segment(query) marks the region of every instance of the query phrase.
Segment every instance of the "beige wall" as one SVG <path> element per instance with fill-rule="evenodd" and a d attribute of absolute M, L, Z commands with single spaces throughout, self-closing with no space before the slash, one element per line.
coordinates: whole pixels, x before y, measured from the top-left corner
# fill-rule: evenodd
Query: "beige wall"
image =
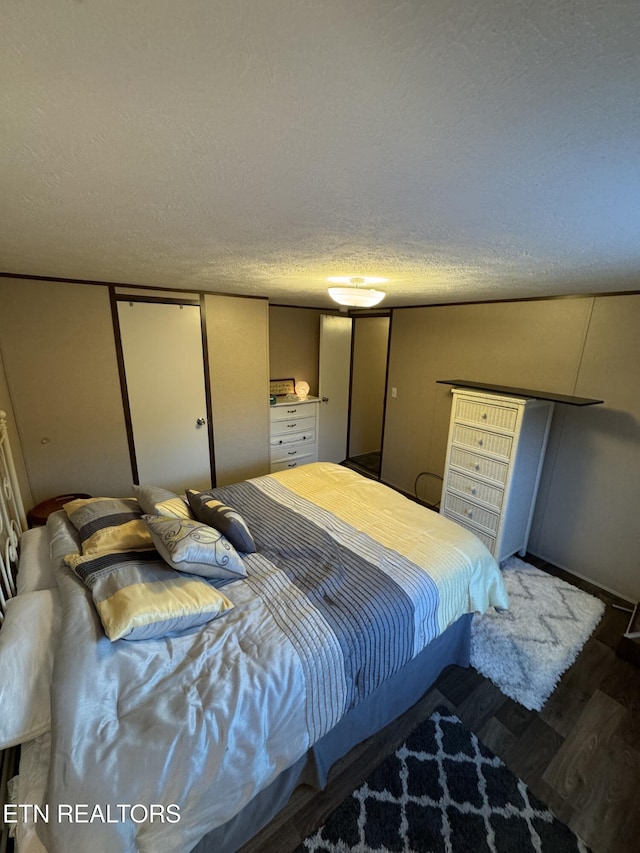
<path fill-rule="evenodd" d="M 247 299 L 216 295 L 206 295 L 204 300 L 209 360 L 215 454 L 216 480 L 218 486 L 267 473 L 269 469 L 269 416 L 268 412 L 269 312 L 267 300 Z"/>
<path fill-rule="evenodd" d="M 22 499 L 26 509 L 30 508 L 34 502 L 31 495 L 31 491 L 23 456 L 21 444 L 17 428 L 5 370 L 0 345 L 0 409 L 7 414 L 7 425 L 10 445 L 18 479 Z"/>
<path fill-rule="evenodd" d="M 354 318 L 351 409 L 350 416 L 349 443 L 349 456 L 381 450 L 381 444 L 384 408 L 384 401 L 389 325 L 389 317 Z"/>
<path fill-rule="evenodd" d="M 640 296 L 584 298 L 395 310 L 393 314 L 382 479 L 412 494 L 417 475 L 422 472 L 443 473 L 450 407 L 450 387 L 436 384 L 436 379 L 467 379 L 603 398 L 607 405 L 591 409 L 569 409 L 557 405 L 529 549 L 575 573 L 632 598 L 640 598 L 640 572 L 638 568 L 638 527 L 634 515 L 639 504 L 640 460 L 638 417 Z M 439 498 L 440 484 L 433 478 L 420 478 L 419 495 L 431 503 Z M 398 398 L 390 397 L 393 386 L 398 388 Z"/>
<path fill-rule="evenodd" d="M 636 601 L 640 598 L 640 524 L 637 517 L 640 504 L 640 305 L 640 295 L 597 297 L 586 336 L 575 389 L 577 395 L 604 399 L 604 405 L 577 410 L 567 407 L 557 407 L 531 538 L 531 551 Z"/>
<path fill-rule="evenodd" d="M 131 493 L 131 472 L 114 339 L 108 288 L 34 281 L 14 281 L 0 279 L 0 345 L 34 503 L 54 495 L 76 492 L 117 495 Z"/>
<path fill-rule="evenodd" d="M 320 315 L 327 312 L 312 309 L 271 306 L 269 310 L 269 337 L 270 379 L 291 378 L 298 380 L 306 380 L 310 386 L 310 394 L 316 397 L 318 393 L 318 367 L 320 324 Z"/>

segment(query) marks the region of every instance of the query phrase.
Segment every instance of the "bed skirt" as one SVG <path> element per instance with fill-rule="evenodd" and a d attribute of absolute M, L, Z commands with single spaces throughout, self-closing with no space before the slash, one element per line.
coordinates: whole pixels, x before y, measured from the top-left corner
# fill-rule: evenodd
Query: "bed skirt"
<path fill-rule="evenodd" d="M 319 789 L 325 788 L 329 771 L 333 764 L 358 744 L 382 729 L 414 705 L 428 690 L 446 666 L 453 664 L 465 667 L 469 665 L 471 614 L 466 614 L 433 641 L 420 653 L 349 713 L 304 755 L 248 803 L 242 811 L 226 823 L 209 833 L 193 848 L 192 853 L 233 853 L 271 821 L 286 804 L 295 788 L 303 783 Z"/>

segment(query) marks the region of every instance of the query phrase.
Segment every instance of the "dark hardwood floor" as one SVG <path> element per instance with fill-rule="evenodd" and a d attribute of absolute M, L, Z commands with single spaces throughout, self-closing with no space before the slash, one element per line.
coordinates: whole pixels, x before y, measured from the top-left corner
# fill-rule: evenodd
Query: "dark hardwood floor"
<path fill-rule="evenodd" d="M 628 615 L 612 606 L 621 602 L 610 595 L 529 555 L 526 560 L 600 597 L 608 605 L 601 622 L 540 713 L 530 711 L 502 694 L 494 685 L 471 668 L 448 667 L 420 702 L 387 728 L 354 749 L 333 768 L 327 789 L 318 793 L 305 788 L 297 790 L 285 810 L 243 849 L 241 853 L 290 853 L 356 787 L 360 785 L 384 757 L 400 745 L 412 729 L 442 703 L 448 707 L 493 750 L 518 777 L 589 845 L 595 853 L 636 853 L 640 848 L 640 669 L 616 656 L 615 648 L 628 623 Z"/>
<path fill-rule="evenodd" d="M 381 459 L 381 451 L 375 451 L 350 457 L 341 463 L 360 473 L 377 479 L 380 473 Z"/>

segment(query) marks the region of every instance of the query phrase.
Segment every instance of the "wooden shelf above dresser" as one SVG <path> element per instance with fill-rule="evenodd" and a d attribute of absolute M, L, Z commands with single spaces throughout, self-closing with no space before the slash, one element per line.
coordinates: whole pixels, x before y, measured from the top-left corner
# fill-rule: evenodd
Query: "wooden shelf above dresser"
<path fill-rule="evenodd" d="M 543 400 L 551 402 L 577 406 L 585 406 L 603 404 L 603 400 L 560 394 L 544 391 L 472 381 L 460 379 L 445 379 L 436 381 L 438 383 L 483 391 L 487 391 L 512 396 Z"/>

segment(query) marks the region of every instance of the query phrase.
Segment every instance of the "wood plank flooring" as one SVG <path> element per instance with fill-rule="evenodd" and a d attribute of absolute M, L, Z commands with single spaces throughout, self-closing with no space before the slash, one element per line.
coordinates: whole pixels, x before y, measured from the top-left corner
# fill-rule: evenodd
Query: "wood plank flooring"
<path fill-rule="evenodd" d="M 494 685 L 471 668 L 448 667 L 420 702 L 387 728 L 353 750 L 333 768 L 327 788 L 322 793 L 303 788 L 296 791 L 284 811 L 256 837 L 242 848 L 241 853 L 290 853 L 356 787 L 361 784 L 386 755 L 393 751 L 416 725 L 426 718 L 439 703 L 447 706 L 495 752 L 516 775 L 590 846 L 594 853 L 636 853 L 640 848 L 640 669 L 616 656 L 615 647 L 627 624 L 629 615 L 611 606 L 619 603 L 618 599 L 530 555 L 525 560 L 601 598 L 608 605 L 601 623 L 540 713 L 529 711 L 501 693 Z"/>

